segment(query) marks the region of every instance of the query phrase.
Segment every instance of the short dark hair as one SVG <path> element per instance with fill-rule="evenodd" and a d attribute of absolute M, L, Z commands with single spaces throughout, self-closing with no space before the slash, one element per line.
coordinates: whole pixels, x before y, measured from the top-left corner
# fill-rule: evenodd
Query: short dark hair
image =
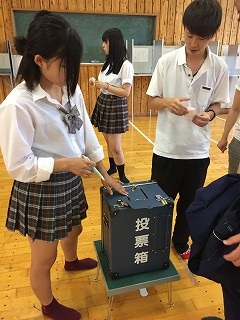
<path fill-rule="evenodd" d="M 109 69 L 107 73 L 108 74 L 112 73 L 117 74 L 118 74 L 124 61 L 127 59 L 127 51 L 124 40 L 123 35 L 120 29 L 116 28 L 112 28 L 105 31 L 102 36 L 102 41 L 106 42 L 108 39 L 109 43 L 109 53 L 106 58 L 106 60 L 102 68 L 103 72 L 107 67 L 109 64 Z"/>
<path fill-rule="evenodd" d="M 222 9 L 220 4 L 218 0 L 196 0 L 189 4 L 185 11 L 183 15 L 183 20 L 182 20 L 184 28 L 188 29 L 190 33 L 197 35 L 201 37 L 211 39 L 219 28 L 221 23 L 222 17 Z"/>
<path fill-rule="evenodd" d="M 57 14 L 44 10 L 42 10 L 36 14 L 34 20 L 30 23 L 27 36 L 26 38 L 21 36 L 15 37 L 14 42 L 17 53 L 23 56 L 18 70 L 17 79 L 19 81 L 25 80 L 28 89 L 32 91 L 37 84 L 39 83 L 41 75 L 39 67 L 34 61 L 34 57 L 38 54 L 46 59 L 50 59 L 56 57 L 61 59 L 66 71 L 66 80 L 68 96 L 72 96 L 74 94 L 78 81 L 81 60 L 83 49 L 82 41 L 81 40 L 77 33 L 63 17 Z"/>

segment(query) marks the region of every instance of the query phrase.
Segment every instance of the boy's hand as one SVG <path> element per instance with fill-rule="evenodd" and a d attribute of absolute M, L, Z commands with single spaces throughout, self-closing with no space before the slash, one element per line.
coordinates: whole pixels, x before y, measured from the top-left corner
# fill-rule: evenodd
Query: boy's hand
<path fill-rule="evenodd" d="M 209 123 L 210 119 L 209 113 L 207 112 L 201 112 L 197 114 L 193 117 L 192 122 L 196 125 L 200 127 L 204 127 L 205 126 Z"/>
<path fill-rule="evenodd" d="M 168 98 L 167 100 L 167 104 L 166 106 L 169 111 L 174 114 L 180 116 L 186 115 L 188 113 L 188 109 L 186 105 L 184 105 L 184 102 L 189 101 L 189 98 Z"/>

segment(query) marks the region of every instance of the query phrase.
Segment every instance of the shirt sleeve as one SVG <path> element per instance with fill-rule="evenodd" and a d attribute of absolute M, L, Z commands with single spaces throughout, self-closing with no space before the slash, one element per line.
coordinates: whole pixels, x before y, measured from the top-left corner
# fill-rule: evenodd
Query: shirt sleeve
<path fill-rule="evenodd" d="M 50 176 L 53 171 L 54 165 L 54 159 L 51 157 L 47 157 L 49 158 L 38 158 L 38 166 L 37 175 L 35 181 L 36 182 L 46 181 L 49 180 Z"/>
<path fill-rule="evenodd" d="M 122 72 L 121 76 L 122 80 L 122 84 L 128 83 L 132 85 L 133 82 L 134 70 L 132 63 L 129 61 L 127 60 L 123 63 L 122 68 Z"/>
<path fill-rule="evenodd" d="M 216 102 L 221 103 L 221 108 L 223 108 L 227 105 L 226 104 L 230 102 L 229 93 L 229 77 L 228 68 L 226 64 L 224 64 L 221 69 L 218 75 L 218 79 L 216 87 L 214 93 L 212 104 Z"/>
<path fill-rule="evenodd" d="M 53 169 L 54 160 L 50 157 L 43 160 L 35 156 L 31 148 L 34 137 L 34 126 L 30 115 L 23 107 L 12 104 L 6 104 L 0 107 L 0 128 L 1 126 L 0 144 L 3 157 L 6 168 L 10 176 L 14 179 L 23 182 L 36 182 L 48 180 Z"/>
<path fill-rule="evenodd" d="M 160 58 L 157 63 L 150 81 L 149 86 L 147 90 L 146 94 L 152 97 L 163 97 L 163 78 L 164 78 L 163 74 L 164 70 L 163 69 L 163 65 L 162 58 Z"/>

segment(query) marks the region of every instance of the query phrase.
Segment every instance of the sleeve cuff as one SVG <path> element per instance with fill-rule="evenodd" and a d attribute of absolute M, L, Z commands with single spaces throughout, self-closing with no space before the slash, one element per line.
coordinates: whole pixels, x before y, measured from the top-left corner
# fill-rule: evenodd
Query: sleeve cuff
<path fill-rule="evenodd" d="M 38 167 L 37 174 L 35 182 L 40 182 L 49 180 L 51 173 L 52 175 L 54 164 L 54 158 L 50 157 L 46 158 L 38 158 Z"/>
<path fill-rule="evenodd" d="M 101 147 L 87 155 L 91 160 L 97 163 L 98 162 L 102 160 L 103 160 L 104 156 L 103 148 L 104 147 L 100 146 Z"/>

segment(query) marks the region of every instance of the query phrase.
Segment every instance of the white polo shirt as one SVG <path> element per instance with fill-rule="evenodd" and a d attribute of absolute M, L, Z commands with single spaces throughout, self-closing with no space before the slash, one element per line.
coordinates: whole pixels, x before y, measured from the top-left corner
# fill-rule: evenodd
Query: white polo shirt
<path fill-rule="evenodd" d="M 235 132 L 234 130 L 234 137 L 238 140 L 240 141 L 240 119 L 238 119 L 238 120 L 235 127 L 234 128 Z M 236 90 L 240 91 L 240 78 L 239 78 L 236 84 Z"/>
<path fill-rule="evenodd" d="M 83 123 L 80 130 L 76 130 L 76 134 L 69 133 L 66 125 L 62 120 L 62 115 L 59 110 L 60 105 L 64 107 L 68 100 L 66 88 L 63 88 L 64 94 L 62 98 L 62 105 L 54 99 L 38 85 L 32 92 L 27 89 L 25 81 L 14 88 L 0 106 L 0 126 L 1 130 L 0 139 L 0 144 L 6 168 L 11 177 L 16 180 L 24 182 L 38 182 L 48 180 L 53 170 L 54 163 L 54 159 L 61 158 L 65 158 L 80 157 L 83 153 L 93 161 L 97 162 L 103 159 L 104 155 L 102 146 L 99 143 L 86 110 L 81 90 L 77 87 L 74 95 L 70 100 L 72 108 L 76 104 Z"/>
<path fill-rule="evenodd" d="M 214 54 L 208 49 L 208 54 L 203 64 L 197 74 L 193 77 L 191 69 L 187 67 L 186 58 L 185 46 L 164 55 L 159 59 L 153 74 L 146 94 L 153 97 L 173 98 L 190 97 L 190 105 L 196 109 L 196 113 L 204 111 L 215 102 L 219 102 L 223 108 L 229 101 L 229 86 L 228 67 L 224 60 Z M 177 159 L 200 159 L 209 157 L 210 137 L 210 126 L 200 127 L 196 125 L 186 117 L 182 116 L 177 116 L 169 112 L 167 108 L 158 112 L 155 142 L 153 152 L 160 156 Z"/>

